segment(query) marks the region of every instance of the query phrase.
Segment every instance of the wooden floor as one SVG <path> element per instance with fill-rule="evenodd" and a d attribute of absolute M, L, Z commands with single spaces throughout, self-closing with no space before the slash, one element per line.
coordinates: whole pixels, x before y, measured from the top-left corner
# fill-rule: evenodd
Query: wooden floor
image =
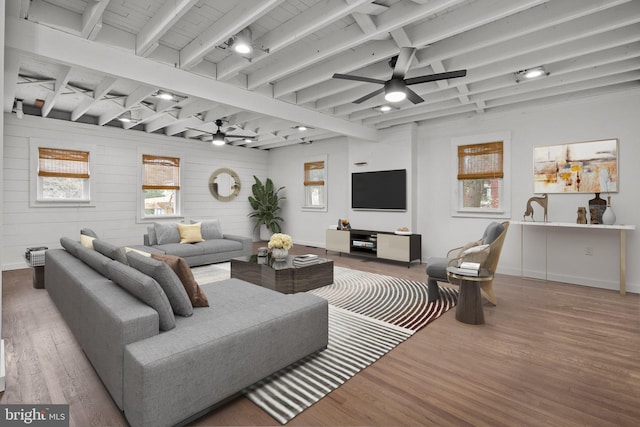
<path fill-rule="evenodd" d="M 290 422 L 289 426 L 356 426 L 484 425 L 489 426 L 637 426 L 640 419 L 640 300 L 636 293 L 623 296 L 614 291 L 557 283 L 536 281 L 510 276 L 499 276 L 494 283 L 498 306 L 484 306 L 486 325 L 472 326 L 456 322 L 453 309 L 386 355 Z M 7 361 L 6 391 L 0 395 L 0 403 L 70 403 L 71 426 L 107 425 L 112 427 L 127 424 L 76 343 L 46 292 L 32 287 L 30 269 L 3 272 L 3 337 L 5 341 Z M 243 396 L 192 423 L 199 426 L 278 425 L 274 420 Z M 329 256 L 340 266 L 422 281 L 426 280 L 424 265 L 415 264 L 409 269 L 400 264 L 379 262 L 330 252 Z M 325 253 L 322 249 L 295 247 L 292 253 Z"/>

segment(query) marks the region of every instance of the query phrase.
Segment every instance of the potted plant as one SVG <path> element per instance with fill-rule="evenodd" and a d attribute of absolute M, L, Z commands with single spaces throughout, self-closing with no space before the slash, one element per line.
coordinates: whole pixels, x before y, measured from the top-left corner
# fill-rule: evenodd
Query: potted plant
<path fill-rule="evenodd" d="M 281 232 L 281 223 L 285 220 L 277 214 L 280 209 L 280 201 L 287 198 L 278 193 L 285 188 L 284 186 L 276 189 L 271 179 L 268 177 L 264 183 L 254 175 L 255 182 L 252 186 L 252 195 L 248 199 L 253 211 L 248 216 L 254 218 L 256 222 L 254 230 L 262 225 L 272 233 L 277 233 Z M 261 232 L 261 240 L 269 240 L 270 236 L 263 236 Z"/>

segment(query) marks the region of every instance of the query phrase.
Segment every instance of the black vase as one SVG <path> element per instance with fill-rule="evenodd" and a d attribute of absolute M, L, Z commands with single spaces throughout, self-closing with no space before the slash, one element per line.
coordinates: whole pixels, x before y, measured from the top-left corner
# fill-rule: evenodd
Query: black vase
<path fill-rule="evenodd" d="M 595 198 L 589 200 L 590 224 L 602 224 L 602 218 L 603 214 L 606 209 L 607 203 L 605 200 L 600 198 L 600 193 L 595 193 Z"/>

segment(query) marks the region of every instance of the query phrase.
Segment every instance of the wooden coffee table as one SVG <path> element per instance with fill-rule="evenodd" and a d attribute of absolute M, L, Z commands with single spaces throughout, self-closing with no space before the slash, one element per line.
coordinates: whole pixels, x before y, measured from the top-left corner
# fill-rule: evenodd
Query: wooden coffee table
<path fill-rule="evenodd" d="M 328 285 L 333 283 L 333 260 L 318 258 L 318 263 L 300 267 L 293 265 L 294 256 L 289 255 L 285 261 L 276 261 L 268 257 L 260 257 L 254 255 L 231 259 L 231 278 L 236 278 L 286 294 L 306 291 Z"/>

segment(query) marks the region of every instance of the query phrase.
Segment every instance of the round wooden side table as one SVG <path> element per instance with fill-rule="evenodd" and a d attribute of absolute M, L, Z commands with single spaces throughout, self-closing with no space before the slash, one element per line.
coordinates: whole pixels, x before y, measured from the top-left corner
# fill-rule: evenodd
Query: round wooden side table
<path fill-rule="evenodd" d="M 459 284 L 459 295 L 456 307 L 456 320 L 464 323 L 476 325 L 484 324 L 484 315 L 480 287 L 480 283 L 493 280 L 493 274 L 485 269 L 481 269 L 477 276 L 462 273 L 457 267 L 447 267 L 447 276 L 450 282 Z"/>

